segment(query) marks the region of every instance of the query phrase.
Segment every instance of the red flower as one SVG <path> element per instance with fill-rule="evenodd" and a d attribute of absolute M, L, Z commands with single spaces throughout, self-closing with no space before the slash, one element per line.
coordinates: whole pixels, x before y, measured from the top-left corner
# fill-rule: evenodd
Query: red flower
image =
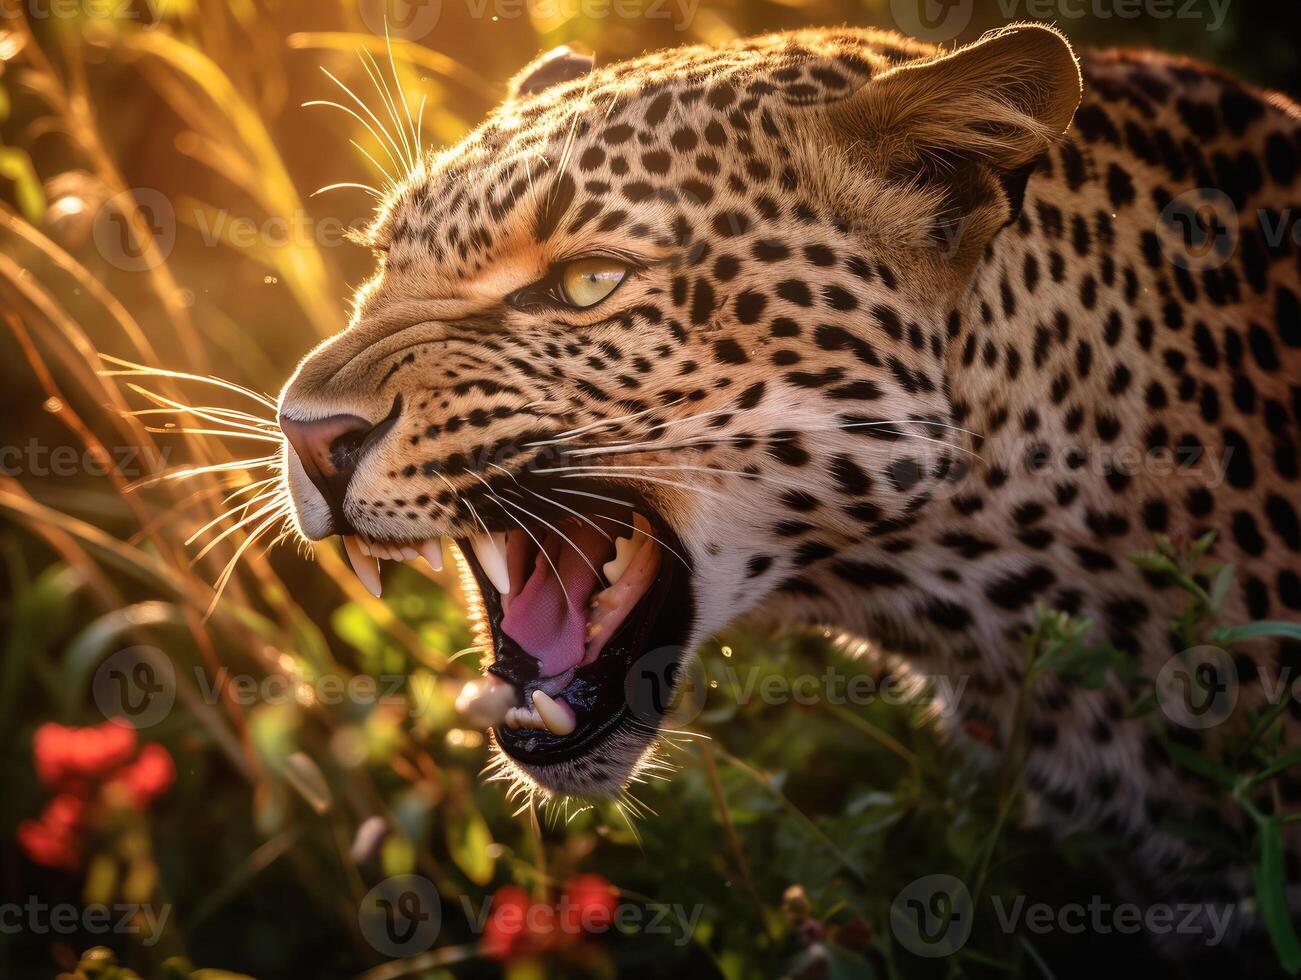
<path fill-rule="evenodd" d="M 482 944 L 485 955 L 500 961 L 566 948 L 580 941 L 584 932 L 603 932 L 612 926 L 617 905 L 617 893 L 609 882 L 598 874 L 580 875 L 569 881 L 557 906 L 533 901 L 523 889 L 513 885 L 502 886 L 493 898 L 493 909 L 486 924 Z"/>
<path fill-rule="evenodd" d="M 597 874 L 585 874 L 572 879 L 566 886 L 562 909 L 567 915 L 565 924 L 567 932 L 595 932 L 608 930 L 612 925 L 617 904 L 617 893 L 608 880 Z"/>
<path fill-rule="evenodd" d="M 48 723 L 37 729 L 33 741 L 33 763 L 39 779 L 48 788 L 57 792 L 38 820 L 24 820 L 15 831 L 19 845 L 35 863 L 75 871 L 82 863 L 85 834 L 106 807 L 104 789 L 111 784 L 125 791 L 116 797 L 142 810 L 174 782 L 176 772 L 170 754 L 163 746 L 153 743 L 143 746 L 137 756 L 137 733 L 129 724 L 108 721 L 98 727 L 77 728 Z"/>
<path fill-rule="evenodd" d="M 175 778 L 175 768 L 171 756 L 164 747 L 156 743 L 144 745 L 135 761 L 118 772 L 115 781 L 125 786 L 135 806 L 142 809 L 171 786 Z"/>
<path fill-rule="evenodd" d="M 43 724 L 35 733 L 33 747 L 35 769 L 43 784 L 52 789 L 80 789 L 80 783 L 101 780 L 129 760 L 136 750 L 137 738 L 134 727 L 113 721 L 108 721 L 95 728 L 73 728 L 51 723 Z"/>
<path fill-rule="evenodd" d="M 497 890 L 493 899 L 493 909 L 486 924 L 482 944 L 485 954 L 491 958 L 499 960 L 506 960 L 546 947 L 538 943 L 541 938 L 530 933 L 530 926 L 537 927 L 535 906 L 524 889 L 513 885 L 506 885 Z"/>
<path fill-rule="evenodd" d="M 39 820 L 23 820 L 15 831 L 18 843 L 34 862 L 50 867 L 74 870 L 81 864 L 82 840 L 82 827 L 86 806 L 83 800 L 69 793 L 62 793 L 49 802 Z"/>

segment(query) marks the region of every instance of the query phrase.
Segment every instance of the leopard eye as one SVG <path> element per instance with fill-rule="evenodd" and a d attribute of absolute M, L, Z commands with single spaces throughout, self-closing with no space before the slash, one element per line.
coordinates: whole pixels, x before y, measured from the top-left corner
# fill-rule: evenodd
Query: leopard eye
<path fill-rule="evenodd" d="M 593 306 L 609 296 L 624 281 L 631 269 L 627 263 L 611 258 L 595 257 L 572 261 L 561 269 L 556 285 L 559 298 L 564 302 L 579 309 Z"/>

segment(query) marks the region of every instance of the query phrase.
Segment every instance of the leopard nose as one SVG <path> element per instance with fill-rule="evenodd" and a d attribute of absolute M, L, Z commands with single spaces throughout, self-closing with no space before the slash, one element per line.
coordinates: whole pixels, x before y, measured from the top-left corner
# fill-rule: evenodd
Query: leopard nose
<path fill-rule="evenodd" d="M 347 525 L 342 510 L 348 487 L 360 463 L 370 449 L 398 418 L 402 403 L 397 399 L 390 414 L 377 424 L 353 414 L 340 414 L 317 419 L 301 420 L 281 412 L 278 419 L 279 426 L 299 459 L 307 476 L 326 500 L 338 524 Z"/>

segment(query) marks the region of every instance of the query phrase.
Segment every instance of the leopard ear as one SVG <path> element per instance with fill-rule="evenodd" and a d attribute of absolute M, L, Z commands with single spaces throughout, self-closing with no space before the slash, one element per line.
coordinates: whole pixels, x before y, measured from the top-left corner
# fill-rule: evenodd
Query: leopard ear
<path fill-rule="evenodd" d="M 1074 52 L 1063 34 L 1043 25 L 1016 25 L 987 35 L 951 53 L 890 69 L 830 108 L 831 123 L 839 138 L 875 177 L 940 191 L 940 220 L 961 223 L 964 242 L 959 258 L 971 259 L 999 229 L 1019 215 L 1026 184 L 1038 159 L 1068 128 L 1082 95 L 1081 75 Z"/>
<path fill-rule="evenodd" d="M 538 57 L 513 78 L 509 87 L 509 98 L 515 99 L 533 94 L 555 85 L 581 77 L 592 70 L 595 61 L 591 56 L 578 53 L 563 44 Z"/>

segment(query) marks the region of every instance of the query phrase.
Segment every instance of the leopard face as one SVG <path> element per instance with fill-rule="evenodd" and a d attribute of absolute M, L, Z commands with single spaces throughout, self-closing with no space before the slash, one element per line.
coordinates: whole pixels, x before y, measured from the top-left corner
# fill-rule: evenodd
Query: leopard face
<path fill-rule="evenodd" d="M 897 36 L 856 31 L 791 33 L 721 48 L 691 48 L 602 68 L 562 50 L 525 70 L 508 101 L 458 147 L 424 158 L 389 196 L 370 231 L 380 268 L 358 295 L 349 327 L 306 356 L 280 398 L 288 483 L 300 532 L 311 541 L 342 534 L 362 580 L 376 585 L 375 557 L 437 557 L 439 539 L 454 541 L 481 594 L 494 660 L 469 708 L 491 725 L 505 765 L 545 792 L 606 796 L 621 789 L 653 751 L 661 699 L 640 705 L 628 686 L 649 664 L 668 681 L 686 652 L 745 612 L 813 619 L 834 614 L 837 595 L 798 586 L 806 567 L 859 563 L 864 550 L 926 509 L 930 485 L 960 458 L 944 364 L 953 328 L 949 313 L 987 242 L 1016 215 L 1030 163 L 1065 129 L 1081 93 L 1078 69 L 1066 41 L 1047 29 L 1008 31 L 946 57 Z"/>

